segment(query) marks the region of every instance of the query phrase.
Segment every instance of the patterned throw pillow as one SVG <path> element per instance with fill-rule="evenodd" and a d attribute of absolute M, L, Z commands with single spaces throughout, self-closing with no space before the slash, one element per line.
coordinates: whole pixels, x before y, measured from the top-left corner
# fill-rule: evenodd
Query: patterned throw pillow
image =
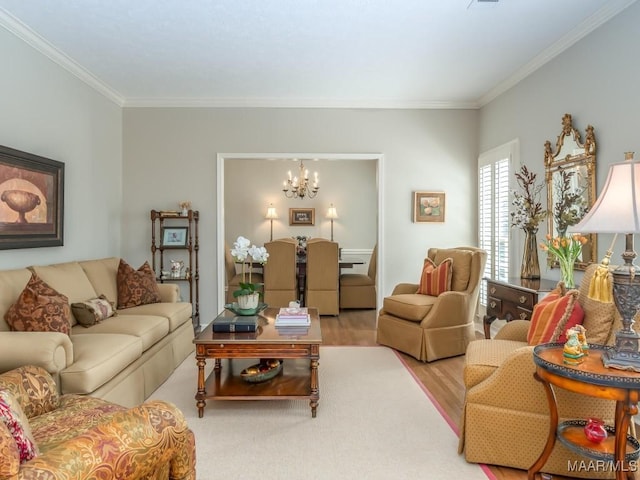
<path fill-rule="evenodd" d="M 78 322 L 83 326 L 87 328 L 102 321 L 103 320 L 116 314 L 113 303 L 108 300 L 105 295 L 101 295 L 97 298 L 91 299 L 84 302 L 78 302 L 71 304 L 72 311 Z"/>
<path fill-rule="evenodd" d="M 584 317 L 584 312 L 578 301 L 578 290 L 573 290 L 565 291 L 564 286 L 559 286 L 548 294 L 541 300 L 534 307 L 527 337 L 527 341 L 529 345 L 534 345 L 551 342 L 566 342 L 566 331 L 570 328 L 576 325 L 582 324 Z"/>
<path fill-rule="evenodd" d="M 444 259 L 438 266 L 429 258 L 425 258 L 421 277 L 417 293 L 432 296 L 438 296 L 442 293 L 451 290 L 452 268 L 453 260 L 450 258 Z"/>
<path fill-rule="evenodd" d="M 16 301 L 5 313 L 5 320 L 13 331 L 54 331 L 69 334 L 70 328 L 71 311 L 67 297 L 53 289 L 35 274 L 32 274 L 31 278 Z"/>
<path fill-rule="evenodd" d="M 38 455 L 38 450 L 33 438 L 29 423 L 27 418 L 19 404 L 9 392 L 0 390 L 0 419 L 5 425 L 12 436 L 17 446 L 21 463 L 30 460 Z"/>
<path fill-rule="evenodd" d="M 121 258 L 117 273 L 118 308 L 128 308 L 153 303 L 159 303 L 161 300 L 159 289 L 155 279 L 155 275 L 147 261 L 136 271 Z"/>

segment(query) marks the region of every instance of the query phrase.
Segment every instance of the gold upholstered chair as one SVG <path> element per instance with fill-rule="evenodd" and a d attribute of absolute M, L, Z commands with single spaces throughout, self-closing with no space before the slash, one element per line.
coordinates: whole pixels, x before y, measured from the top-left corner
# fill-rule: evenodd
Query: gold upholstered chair
<path fill-rule="evenodd" d="M 318 308 L 320 315 L 339 315 L 339 309 L 339 249 L 337 243 L 321 238 L 314 238 L 307 241 L 306 281 L 305 296 L 305 306 Z"/>
<path fill-rule="evenodd" d="M 340 275 L 339 282 L 340 308 L 372 309 L 376 308 L 376 282 L 377 260 L 377 245 L 375 245 L 370 259 L 367 274 L 344 273 Z"/>
<path fill-rule="evenodd" d="M 264 281 L 264 302 L 271 307 L 284 307 L 288 306 L 290 301 L 294 301 L 298 299 L 296 243 L 295 239 L 284 238 L 268 242 L 264 245 L 269 255 L 268 260 L 263 269 Z"/>
<path fill-rule="evenodd" d="M 232 293 L 239 288 L 239 283 L 242 282 L 242 273 L 237 273 L 236 264 L 230 252 L 230 249 L 227 243 L 225 243 L 225 260 L 226 282 L 226 303 L 233 303 L 235 299 Z M 254 272 L 251 275 L 251 283 L 264 283 L 263 274 Z M 249 279 L 247 275 L 246 280 L 248 283 Z"/>
<path fill-rule="evenodd" d="M 526 342 L 531 321 L 515 320 L 504 325 L 492 339 L 479 339 L 470 343 L 467 349 L 463 376 L 466 392 L 460 428 L 459 450 L 469 462 L 498 465 L 526 470 L 534 463 L 544 448 L 549 431 L 549 407 L 543 385 L 534 378 L 535 366 L 533 358 L 533 348 Z M 592 264 L 586 270 L 580 285 L 577 301 L 583 309 L 587 341 L 591 344 L 613 345 L 616 331 L 621 328 L 621 320 L 613 303 L 603 303 L 588 298 L 589 283 L 598 265 Z M 570 392 L 561 388 L 554 388 L 560 421 L 598 417 L 613 426 L 615 412 L 615 401 L 595 398 Z M 542 471 L 553 475 L 592 478 L 614 478 L 614 469 L 586 469 L 569 471 L 569 465 L 584 461 L 588 466 L 590 460 L 569 450 L 557 441 L 552 452 Z"/>
<path fill-rule="evenodd" d="M 473 247 L 459 247 L 447 249 L 430 248 L 426 256 L 438 266 L 447 259 L 452 260 L 450 289 L 435 296 L 417 293 L 419 284 L 402 283 L 396 286 L 390 296 L 384 298 L 382 308 L 379 313 L 377 328 L 377 342 L 408 354 L 419 360 L 428 362 L 443 358 L 464 354 L 470 341 L 475 339 L 475 319 L 478 302 L 481 277 L 485 264 L 487 255 L 484 250 Z"/>

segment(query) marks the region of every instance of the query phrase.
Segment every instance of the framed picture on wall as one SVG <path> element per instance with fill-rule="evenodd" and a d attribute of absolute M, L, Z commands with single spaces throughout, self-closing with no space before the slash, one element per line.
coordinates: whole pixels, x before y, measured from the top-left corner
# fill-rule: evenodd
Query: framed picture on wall
<path fill-rule="evenodd" d="M 57 246 L 63 246 L 64 182 L 65 163 L 6 147 L 0 145 L 0 249 L 8 249 Z"/>
<path fill-rule="evenodd" d="M 424 191 L 422 192 L 413 192 L 413 221 L 418 223 L 423 222 L 444 222 L 445 216 L 445 192 L 434 192 Z"/>
<path fill-rule="evenodd" d="M 188 227 L 163 227 L 162 232 L 162 247 L 167 248 L 183 248 L 187 246 L 187 237 Z"/>
<path fill-rule="evenodd" d="M 289 208 L 289 225 L 304 225 L 311 226 L 315 225 L 315 208 Z"/>

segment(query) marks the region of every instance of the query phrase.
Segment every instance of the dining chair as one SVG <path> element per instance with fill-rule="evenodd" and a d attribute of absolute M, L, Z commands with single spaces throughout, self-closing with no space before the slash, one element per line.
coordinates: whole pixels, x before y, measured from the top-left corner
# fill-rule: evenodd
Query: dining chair
<path fill-rule="evenodd" d="M 377 243 L 373 249 L 369 263 L 367 274 L 346 273 L 339 276 L 339 289 L 340 309 L 352 308 L 357 309 L 376 309 L 376 282 L 377 260 Z"/>
<path fill-rule="evenodd" d="M 314 238 L 307 241 L 306 277 L 305 300 L 305 306 L 318 308 L 320 315 L 339 315 L 339 254 L 338 243 L 320 238 Z"/>
<path fill-rule="evenodd" d="M 264 281 L 264 302 L 271 307 L 287 307 L 291 301 L 298 300 L 296 249 L 297 243 L 294 239 L 284 238 L 268 242 L 264 245 L 269 255 L 268 260 L 263 269 Z"/>

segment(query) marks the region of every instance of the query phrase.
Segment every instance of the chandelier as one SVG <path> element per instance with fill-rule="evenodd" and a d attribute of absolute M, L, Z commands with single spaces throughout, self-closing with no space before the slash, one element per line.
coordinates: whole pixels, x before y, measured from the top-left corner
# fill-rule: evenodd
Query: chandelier
<path fill-rule="evenodd" d="M 309 171 L 304 166 L 302 161 L 300 161 L 299 172 L 299 176 L 292 177 L 291 171 L 288 171 L 288 178 L 283 183 L 283 192 L 287 198 L 297 198 L 304 199 L 305 197 L 314 198 L 319 190 L 318 181 L 318 176 L 317 172 L 314 172 L 314 179 L 312 185 L 309 179 Z"/>

